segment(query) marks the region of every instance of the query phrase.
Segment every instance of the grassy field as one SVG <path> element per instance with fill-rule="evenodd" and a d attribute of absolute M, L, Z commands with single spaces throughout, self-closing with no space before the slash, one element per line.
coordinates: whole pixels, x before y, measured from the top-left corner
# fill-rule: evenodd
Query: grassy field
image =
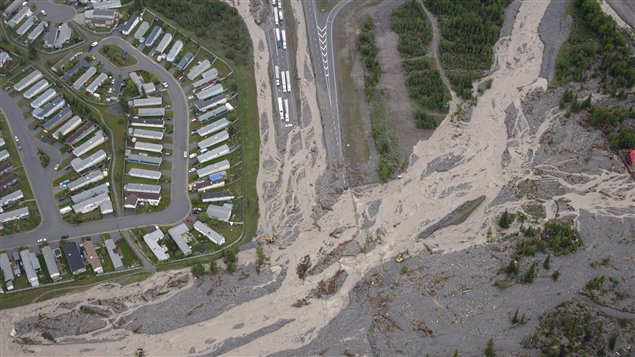
<path fill-rule="evenodd" d="M 53 285 L 44 286 L 39 288 L 14 293 L 4 294 L 0 300 L 0 309 L 12 308 L 46 300 L 72 293 L 80 292 L 98 284 L 106 281 L 117 284 L 126 285 L 146 279 L 151 274 L 141 271 L 135 271 L 131 272 L 126 272 L 119 274 L 97 276 L 93 278 L 74 281 Z"/>
<path fill-rule="evenodd" d="M 22 190 L 25 199 L 12 204 L 11 210 L 23 207 L 29 207 L 30 216 L 23 219 L 5 224 L 0 236 L 22 231 L 27 231 L 33 229 L 39 225 L 41 220 L 40 214 L 36 203 L 34 199 L 33 193 L 25 171 L 22 165 L 17 148 L 14 142 L 13 137 L 5 117 L 0 112 L 0 132 L 5 140 L 5 148 L 10 154 L 9 160 L 11 161 L 14 167 L 13 173 L 18 177 L 18 184 L 6 192 L 14 191 L 16 186 Z"/>
<path fill-rule="evenodd" d="M 137 63 L 136 59 L 128 54 L 124 54 L 124 50 L 120 47 L 116 45 L 104 45 L 99 49 L 99 53 L 105 57 L 112 63 L 116 66 L 121 67 L 126 67 L 134 65 Z"/>
<path fill-rule="evenodd" d="M 316 6 L 319 11 L 324 12 L 330 12 L 331 10 L 340 0 L 316 0 Z"/>

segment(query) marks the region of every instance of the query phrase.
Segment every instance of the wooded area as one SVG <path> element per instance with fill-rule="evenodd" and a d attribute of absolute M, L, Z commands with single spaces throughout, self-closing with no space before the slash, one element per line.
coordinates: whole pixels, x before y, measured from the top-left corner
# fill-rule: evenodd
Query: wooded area
<path fill-rule="evenodd" d="M 398 49 L 403 60 L 402 67 L 405 71 L 406 83 L 415 111 L 414 117 L 417 127 L 429 129 L 435 128 L 438 124 L 434 118 L 425 110 L 447 112 L 447 104 L 450 99 L 449 91 L 445 87 L 440 76 L 433 63 L 431 58 L 427 56 L 432 36 L 432 29 L 426 18 L 423 8 L 417 0 L 408 0 L 405 5 L 395 10 L 391 17 L 391 27 L 399 36 Z"/>
<path fill-rule="evenodd" d="M 482 77 L 491 66 L 493 61 L 493 46 L 499 38 L 500 30 L 504 20 L 504 10 L 511 0 L 492 0 L 488 1 L 462 0 L 424 0 L 429 10 L 435 14 L 438 19 L 441 34 L 440 49 L 440 60 L 456 93 L 466 99 L 472 98 L 472 82 Z"/>

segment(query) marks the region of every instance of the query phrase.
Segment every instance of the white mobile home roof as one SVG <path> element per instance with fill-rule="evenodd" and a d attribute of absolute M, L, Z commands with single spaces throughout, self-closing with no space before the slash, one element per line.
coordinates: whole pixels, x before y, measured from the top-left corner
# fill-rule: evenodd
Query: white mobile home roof
<path fill-rule="evenodd" d="M 212 68 L 202 73 L 202 78 L 198 80 L 192 84 L 192 87 L 196 89 L 197 88 L 202 87 L 218 79 L 218 71 L 216 68 Z"/>
<path fill-rule="evenodd" d="M 156 91 L 156 87 L 155 84 L 150 82 L 151 83 L 144 83 L 142 86 L 143 90 L 147 96 L 148 93 L 149 94 L 153 93 Z"/>
<path fill-rule="evenodd" d="M 39 80 L 43 77 L 41 72 L 38 70 L 34 70 L 34 71 L 30 73 L 25 77 L 15 84 L 13 88 L 17 91 L 21 92 L 23 90 L 34 83 Z"/>
<path fill-rule="evenodd" d="M 24 207 L 15 210 L 6 212 L 0 213 L 0 223 L 5 223 L 11 221 L 16 220 L 29 215 L 28 207 Z"/>
<path fill-rule="evenodd" d="M 144 184 L 136 183 L 129 183 L 125 185 L 124 186 L 124 191 L 136 192 L 153 193 L 160 193 L 161 191 L 161 186 L 159 185 Z"/>
<path fill-rule="evenodd" d="M 194 229 L 209 239 L 213 242 L 218 245 L 221 245 L 225 243 L 225 241 L 224 237 L 216 232 L 208 226 L 205 224 L 199 221 L 198 221 L 194 223 Z"/>
<path fill-rule="evenodd" d="M 58 139 L 63 136 L 65 136 L 80 125 L 81 125 L 82 121 L 82 120 L 79 116 L 75 115 L 65 123 L 57 130 L 53 133 L 53 138 Z"/>
<path fill-rule="evenodd" d="M 84 85 L 96 72 L 96 68 L 92 66 L 90 66 L 72 85 L 75 90 L 77 90 L 81 89 Z"/>
<path fill-rule="evenodd" d="M 4 196 L 0 198 L 0 207 L 2 207 L 16 201 L 23 199 L 24 197 L 22 190 L 18 190 Z"/>
<path fill-rule="evenodd" d="M 49 273 L 49 276 L 53 279 L 57 279 L 60 275 L 55 258 L 55 257 L 50 246 L 46 245 L 41 249 L 43 257 Z"/>
<path fill-rule="evenodd" d="M 22 4 L 23 0 L 15 0 L 12 2 L 6 7 L 4 12 L 5 16 L 7 16 L 14 12 L 14 11 L 18 9 L 18 7 Z"/>
<path fill-rule="evenodd" d="M 150 27 L 150 25 L 149 23 L 144 21 L 141 24 L 134 34 L 134 38 L 140 41 L 144 36 Z"/>
<path fill-rule="evenodd" d="M 14 279 L 13 270 L 11 267 L 8 256 L 9 255 L 5 253 L 1 253 L 0 256 L 0 269 L 2 269 L 3 275 L 3 281 L 6 283 L 10 282 Z M 7 286 L 7 290 L 12 290 L 13 288 L 12 283 L 10 288 L 8 283 Z"/>
<path fill-rule="evenodd" d="M 147 234 L 143 236 L 145 242 L 159 261 L 168 259 L 168 257 L 161 247 L 159 246 L 158 241 L 164 238 L 164 233 L 158 229 L 153 232 Z"/>
<path fill-rule="evenodd" d="M 53 117 L 47 121 L 42 126 L 45 132 L 49 132 L 59 125 L 61 124 L 72 116 L 72 112 L 70 108 L 69 106 L 65 107 L 58 113 Z"/>
<path fill-rule="evenodd" d="M 28 89 L 24 94 L 24 98 L 29 99 L 33 98 L 36 94 L 37 95 L 46 89 L 50 86 L 50 84 L 46 79 L 42 79 Z"/>
<path fill-rule="evenodd" d="M 183 43 L 181 40 L 177 40 L 173 45 L 170 50 L 167 56 L 166 55 L 166 60 L 170 62 L 174 62 L 176 58 L 182 49 L 183 47 Z"/>
<path fill-rule="evenodd" d="M 119 256 L 115 243 L 112 239 L 106 239 L 105 241 L 104 239 L 104 244 L 112 262 L 115 270 L 118 271 L 123 270 L 124 266 L 120 256 Z"/>
<path fill-rule="evenodd" d="M 197 170 L 196 173 L 199 178 L 206 177 L 212 174 L 226 170 L 230 169 L 230 164 L 228 160 L 222 160 L 222 161 L 212 164 Z"/>
<path fill-rule="evenodd" d="M 167 231 L 171 237 L 175 242 L 179 248 L 186 256 L 192 254 L 191 248 L 187 244 L 182 237 L 182 235 L 188 233 L 189 229 L 185 223 L 179 225 L 172 228 Z"/>
<path fill-rule="evenodd" d="M 203 112 L 216 107 L 220 105 L 225 104 L 227 101 L 227 97 L 225 94 L 221 94 L 204 100 L 197 100 L 194 104 L 197 110 Z"/>
<path fill-rule="evenodd" d="M 143 85 L 143 84 L 139 75 L 134 72 L 130 72 L 129 74 L 129 78 L 134 82 L 137 87 L 138 91 L 140 92 Z"/>
<path fill-rule="evenodd" d="M 214 109 L 204 114 L 197 117 L 197 119 L 200 123 L 204 123 L 226 113 L 230 112 L 234 109 L 233 108 L 229 103 L 226 103 L 225 105 Z"/>
<path fill-rule="evenodd" d="M 112 203 L 110 199 L 103 201 L 99 206 L 100 210 L 102 214 L 103 215 L 111 213 L 114 211 Z"/>
<path fill-rule="evenodd" d="M 100 150 L 87 157 L 84 159 L 76 158 L 71 161 L 71 165 L 76 172 L 80 173 L 93 166 L 96 165 L 106 159 L 107 156 L 105 150 Z"/>
<path fill-rule="evenodd" d="M 121 7 L 121 0 L 91 0 L 91 3 L 94 9 L 111 9 Z"/>
<path fill-rule="evenodd" d="M 18 28 L 16 32 L 18 36 L 22 36 L 35 24 L 36 18 L 35 16 L 30 16 L 32 17 L 28 17 L 26 21 Z"/>
<path fill-rule="evenodd" d="M 132 106 L 135 107 L 155 106 L 159 106 L 162 105 L 162 97 L 147 97 L 149 98 L 144 98 L 134 99 L 132 102 Z"/>
<path fill-rule="evenodd" d="M 88 190 L 86 190 L 72 196 L 71 197 L 72 202 L 76 204 L 84 201 L 93 197 L 109 192 L 109 185 L 106 183 L 104 183 Z"/>
<path fill-rule="evenodd" d="M 224 91 L 223 85 L 219 83 L 212 86 L 208 88 L 206 88 L 200 91 L 195 94 L 196 96 L 199 100 L 203 100 L 223 93 Z"/>
<path fill-rule="evenodd" d="M 67 188 L 72 192 L 77 190 L 83 187 L 99 181 L 105 178 L 101 170 L 94 170 L 89 173 L 67 184 Z"/>
<path fill-rule="evenodd" d="M 7 23 L 8 26 L 12 28 L 16 26 L 18 24 L 26 17 L 31 15 L 32 13 L 29 7 L 30 6 L 26 6 L 21 8 L 15 16 L 10 19 Z"/>
<path fill-rule="evenodd" d="M 165 134 L 161 131 L 149 130 L 137 128 L 133 130 L 133 136 L 136 137 L 149 139 L 154 140 L 162 140 L 164 135 Z"/>
<path fill-rule="evenodd" d="M 36 119 L 42 120 L 52 115 L 66 105 L 65 100 L 61 96 L 56 98 L 47 104 L 42 108 L 37 108 L 33 110 L 32 114 Z"/>
<path fill-rule="evenodd" d="M 206 212 L 208 216 L 214 218 L 227 222 L 231 217 L 233 205 L 226 202 L 223 206 L 219 206 L 212 204 L 208 205 Z"/>
<path fill-rule="evenodd" d="M 149 165 L 158 166 L 160 165 L 162 161 L 162 157 L 158 156 L 152 156 L 142 155 L 132 154 L 127 156 L 127 161 L 134 163 L 144 164 Z"/>
<path fill-rule="evenodd" d="M 136 26 L 140 21 L 140 18 L 137 16 L 132 16 L 125 24 L 123 28 L 122 29 L 122 33 L 125 35 L 129 35 L 130 33 Z"/>
<path fill-rule="evenodd" d="M 162 175 L 161 171 L 155 170 L 150 170 L 135 168 L 131 168 L 129 172 L 129 176 L 135 177 L 154 180 L 158 180 L 160 179 Z"/>
<path fill-rule="evenodd" d="M 223 131 L 198 142 L 198 148 L 203 149 L 216 145 L 229 139 L 229 134 L 227 130 Z"/>
<path fill-rule="evenodd" d="M 158 45 L 156 49 L 156 52 L 160 54 L 163 54 L 167 47 L 169 45 L 173 38 L 173 35 L 169 33 L 166 33 L 161 40 Z"/>
<path fill-rule="evenodd" d="M 138 116 L 141 117 L 161 117 L 165 115 L 165 109 L 163 108 L 140 108 L 138 111 Z"/>
<path fill-rule="evenodd" d="M 187 76 L 188 79 L 192 80 L 196 78 L 200 75 L 205 71 L 210 68 L 211 64 L 209 60 L 205 59 L 191 69 Z"/>
<path fill-rule="evenodd" d="M 20 251 L 20 256 L 22 261 L 22 265 L 25 272 L 28 280 L 33 288 L 39 286 L 39 281 L 35 270 L 32 263 L 31 252 L 27 249 L 23 249 L 25 250 Z"/>
<path fill-rule="evenodd" d="M 98 208 L 101 204 L 110 200 L 109 194 L 107 192 L 90 198 L 72 206 L 73 211 L 77 213 L 87 213 L 92 211 Z"/>
<path fill-rule="evenodd" d="M 9 152 L 6 150 L 4 149 L 0 151 L 0 161 L 2 161 L 8 158 L 9 156 Z"/>
<path fill-rule="evenodd" d="M 145 44 L 146 47 L 152 46 L 161 34 L 163 31 L 161 27 L 159 26 L 154 26 L 150 34 L 146 39 Z"/>
<path fill-rule="evenodd" d="M 6 144 L 5 140 L 1 137 L 0 138 L 0 148 L 4 146 Z"/>
<path fill-rule="evenodd" d="M 138 141 L 137 141 L 134 148 L 137 150 L 144 151 L 154 152 L 161 153 L 163 149 L 163 145 L 161 144 L 157 144 Z"/>
<path fill-rule="evenodd" d="M 133 126 L 148 127 L 159 128 L 163 128 L 164 126 L 164 121 L 162 120 L 150 119 L 132 119 L 131 121 L 131 125 Z"/>
<path fill-rule="evenodd" d="M 202 154 L 198 155 L 197 159 L 200 163 L 204 163 L 223 156 L 229 153 L 229 146 L 225 144 L 219 147 L 208 151 Z"/>
<path fill-rule="evenodd" d="M 102 131 L 98 131 L 94 136 L 73 150 L 72 154 L 78 157 L 83 155 L 106 141 Z"/>
<path fill-rule="evenodd" d="M 43 32 L 47 25 L 47 21 L 41 21 L 29 34 L 27 38 L 31 42 L 38 38 Z"/>
<path fill-rule="evenodd" d="M 86 90 L 87 92 L 92 94 L 93 93 L 99 88 L 108 77 L 106 73 L 100 73 L 88 86 Z"/>
<path fill-rule="evenodd" d="M 54 98 L 57 93 L 53 88 L 48 88 L 45 92 L 41 94 L 31 102 L 30 106 L 33 108 L 37 108 L 40 107 L 45 104 L 53 98 Z"/>
<path fill-rule="evenodd" d="M 200 128 L 196 131 L 199 136 L 204 137 L 211 134 L 223 129 L 227 127 L 230 123 L 226 118 L 222 118 L 210 124 Z"/>

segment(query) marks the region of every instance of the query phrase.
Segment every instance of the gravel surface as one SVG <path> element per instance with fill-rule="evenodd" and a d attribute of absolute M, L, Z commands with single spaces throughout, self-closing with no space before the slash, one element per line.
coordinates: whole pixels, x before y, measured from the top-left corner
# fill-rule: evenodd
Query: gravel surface
<path fill-rule="evenodd" d="M 635 30 L 635 2 L 627 0 L 605 0 L 621 18 Z"/>
<path fill-rule="evenodd" d="M 540 77 L 545 78 L 550 82 L 555 73 L 555 62 L 561 45 L 567 40 L 572 22 L 571 16 L 565 15 L 569 0 L 554 0 L 549 4 L 538 28 L 540 37 L 544 45 L 543 59 L 541 66 Z"/>

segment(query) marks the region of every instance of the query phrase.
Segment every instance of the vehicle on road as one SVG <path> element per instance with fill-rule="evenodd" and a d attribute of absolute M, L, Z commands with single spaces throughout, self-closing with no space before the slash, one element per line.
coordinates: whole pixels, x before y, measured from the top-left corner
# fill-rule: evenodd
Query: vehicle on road
<path fill-rule="evenodd" d="M 283 50 L 285 50 L 287 49 L 286 32 L 283 28 L 281 35 L 282 33 L 282 46 Z"/>
<path fill-rule="evenodd" d="M 196 123 L 196 120 L 198 119 L 194 118 L 190 121 L 194 123 L 195 121 Z"/>
<path fill-rule="evenodd" d="M 161 83 L 164 88 L 168 88 L 168 83 L 165 81 L 164 81 Z"/>
<path fill-rule="evenodd" d="M 48 15 L 47 14 L 45 10 L 41 10 L 41 14 L 44 16 Z"/>
<path fill-rule="evenodd" d="M 57 163 L 54 168 L 54 170 L 57 170 L 55 171 L 59 170 L 60 165 L 61 164 Z"/>
<path fill-rule="evenodd" d="M 196 170 L 196 168 L 192 168 L 188 170 L 188 173 L 194 173 Z"/>
<path fill-rule="evenodd" d="M 187 217 L 185 220 L 186 222 L 191 223 L 193 221 L 191 217 Z"/>
<path fill-rule="evenodd" d="M 42 239 L 38 239 L 37 242 L 38 243 L 46 242 L 47 240 L 47 238 L 40 238 Z"/>
<path fill-rule="evenodd" d="M 64 239 L 69 238 L 69 235 L 63 235 L 62 234 L 61 239 Z"/>
<path fill-rule="evenodd" d="M 276 65 L 274 68 L 275 74 L 275 80 L 276 86 L 279 86 L 280 84 L 280 73 L 279 66 Z"/>
<path fill-rule="evenodd" d="M 14 136 L 14 140 L 17 144 L 19 142 L 19 138 L 16 136 Z"/>
<path fill-rule="evenodd" d="M 188 157 L 188 152 L 186 151 L 184 151 L 183 157 L 186 158 Z"/>

